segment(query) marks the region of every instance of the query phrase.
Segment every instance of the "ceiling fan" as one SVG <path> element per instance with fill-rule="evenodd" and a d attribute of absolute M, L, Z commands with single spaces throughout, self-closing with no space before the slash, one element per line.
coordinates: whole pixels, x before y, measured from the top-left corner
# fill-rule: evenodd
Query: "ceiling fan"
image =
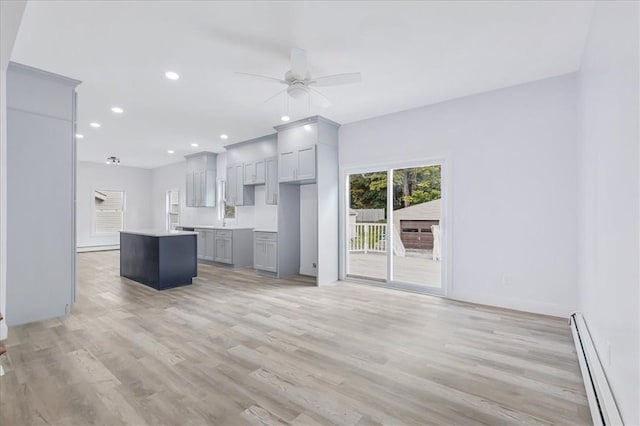
<path fill-rule="evenodd" d="M 265 100 L 265 103 L 286 91 L 287 95 L 295 99 L 299 99 L 307 96 L 310 102 L 310 95 L 314 94 L 318 95 L 318 103 L 325 108 L 331 106 L 330 99 L 314 88 L 321 87 L 343 85 L 361 82 L 361 75 L 359 72 L 355 73 L 346 73 L 316 77 L 312 77 L 308 69 L 307 55 L 305 50 L 297 48 L 292 48 L 290 60 L 291 61 L 290 70 L 287 71 L 282 79 L 273 77 L 241 72 L 235 72 L 239 75 L 270 82 L 283 84 L 288 86 Z"/>

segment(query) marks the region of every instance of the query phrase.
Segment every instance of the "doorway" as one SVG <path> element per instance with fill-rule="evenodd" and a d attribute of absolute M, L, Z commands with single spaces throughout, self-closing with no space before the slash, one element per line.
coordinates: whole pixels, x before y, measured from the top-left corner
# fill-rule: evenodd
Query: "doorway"
<path fill-rule="evenodd" d="M 351 279 L 362 280 L 380 285 L 433 294 L 445 294 L 443 274 L 443 225 L 444 221 L 443 186 L 443 162 L 405 166 L 389 167 L 347 173 L 346 248 L 345 277 Z"/>

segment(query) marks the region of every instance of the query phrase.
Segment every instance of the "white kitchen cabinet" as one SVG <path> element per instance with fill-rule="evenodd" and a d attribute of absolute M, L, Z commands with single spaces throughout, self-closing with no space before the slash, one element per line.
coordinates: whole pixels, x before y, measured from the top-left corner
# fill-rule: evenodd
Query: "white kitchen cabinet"
<path fill-rule="evenodd" d="M 254 233 L 254 269 L 259 270 L 273 272 L 277 272 L 277 233 L 273 232 L 266 232 L 258 231 Z"/>
<path fill-rule="evenodd" d="M 194 173 L 187 173 L 186 178 L 186 198 L 185 202 L 187 207 L 191 207 L 195 205 L 194 194 L 195 196 L 194 183 Z"/>
<path fill-rule="evenodd" d="M 226 195 L 226 205 L 231 206 L 239 206 L 254 205 L 254 191 L 252 187 L 244 185 L 244 165 L 240 163 L 227 166 Z"/>
<path fill-rule="evenodd" d="M 224 230 L 215 230 L 214 243 L 214 261 L 224 263 L 233 264 L 233 244 L 232 231 Z"/>
<path fill-rule="evenodd" d="M 297 168 L 297 150 L 292 150 L 279 153 L 278 164 L 278 168 L 279 182 L 291 182 L 295 180 L 295 175 Z"/>
<path fill-rule="evenodd" d="M 306 147 L 280 152 L 278 160 L 279 174 L 279 182 L 286 183 L 312 183 L 316 177 L 316 146 L 312 145 Z"/>
<path fill-rule="evenodd" d="M 215 207 L 216 197 L 216 182 L 217 154 L 208 152 L 203 152 L 184 157 L 187 159 L 186 188 L 186 206 L 191 207 Z"/>
<path fill-rule="evenodd" d="M 198 233 L 197 238 L 197 255 L 198 259 L 203 260 L 214 261 L 214 230 L 210 229 L 205 229 L 197 228 L 194 230 Z"/>
<path fill-rule="evenodd" d="M 278 174 L 277 157 L 273 157 L 265 159 L 265 190 L 266 204 L 271 205 L 277 205 L 278 203 L 277 196 L 278 198 Z"/>
<path fill-rule="evenodd" d="M 265 183 L 265 160 L 258 160 L 260 161 L 255 161 L 244 163 L 244 185 L 257 185 Z"/>
<path fill-rule="evenodd" d="M 298 150 L 298 169 L 296 173 L 296 180 L 300 181 L 311 180 L 315 180 L 316 176 L 316 146 L 314 145 L 309 147 Z"/>

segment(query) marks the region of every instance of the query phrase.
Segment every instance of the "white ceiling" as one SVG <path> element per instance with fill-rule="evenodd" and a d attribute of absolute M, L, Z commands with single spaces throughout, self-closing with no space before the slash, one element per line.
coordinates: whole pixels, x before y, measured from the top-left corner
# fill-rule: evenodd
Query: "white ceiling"
<path fill-rule="evenodd" d="M 319 114 L 342 124 L 578 70 L 593 6 L 591 1 L 321 2 L 92 1 L 29 1 L 27 6 L 12 56 L 12 60 L 84 81 L 79 88 L 78 131 L 86 137 L 78 142 L 78 159 L 99 162 L 112 155 L 120 157 L 124 166 L 154 167 L 178 161 L 185 154 L 199 150 L 221 151 L 223 145 L 269 134 L 287 108 L 284 94 L 265 104 L 264 100 L 281 89 L 280 85 L 245 79 L 233 73 L 240 71 L 281 77 L 288 68 L 290 47 L 306 48 L 312 75 L 361 71 L 364 79 L 360 84 L 322 89 L 335 105 L 327 109 L 309 108 L 306 101 L 290 104 L 292 119 Z M 180 81 L 169 81 L 163 76 L 168 69 L 180 73 Z M 114 104 L 126 110 L 119 117 L 109 111 Z M 91 120 L 102 123 L 100 130 L 88 127 Z M 221 141 L 219 135 L 227 132 L 229 140 Z M 192 149 L 192 141 L 201 145 Z"/>

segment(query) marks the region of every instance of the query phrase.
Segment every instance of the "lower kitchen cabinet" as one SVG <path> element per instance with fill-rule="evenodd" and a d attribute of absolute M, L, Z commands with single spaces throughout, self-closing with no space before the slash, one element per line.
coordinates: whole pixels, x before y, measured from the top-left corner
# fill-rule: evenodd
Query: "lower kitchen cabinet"
<path fill-rule="evenodd" d="M 237 228 L 233 229 L 225 228 L 199 228 L 182 225 L 177 227 L 178 230 L 192 230 L 198 233 L 197 240 L 197 259 L 205 261 L 222 263 L 240 267 L 253 266 L 253 228 Z"/>
<path fill-rule="evenodd" d="M 207 229 L 197 228 L 193 230 L 198 233 L 197 240 L 197 255 L 198 259 L 203 260 L 214 261 L 214 229 Z"/>
<path fill-rule="evenodd" d="M 271 232 L 256 231 L 254 234 L 254 269 L 271 272 L 277 272 L 277 233 Z"/>
<path fill-rule="evenodd" d="M 233 264 L 233 240 L 232 235 L 233 231 L 227 230 L 215 230 L 215 254 L 214 261 L 229 264 Z"/>

